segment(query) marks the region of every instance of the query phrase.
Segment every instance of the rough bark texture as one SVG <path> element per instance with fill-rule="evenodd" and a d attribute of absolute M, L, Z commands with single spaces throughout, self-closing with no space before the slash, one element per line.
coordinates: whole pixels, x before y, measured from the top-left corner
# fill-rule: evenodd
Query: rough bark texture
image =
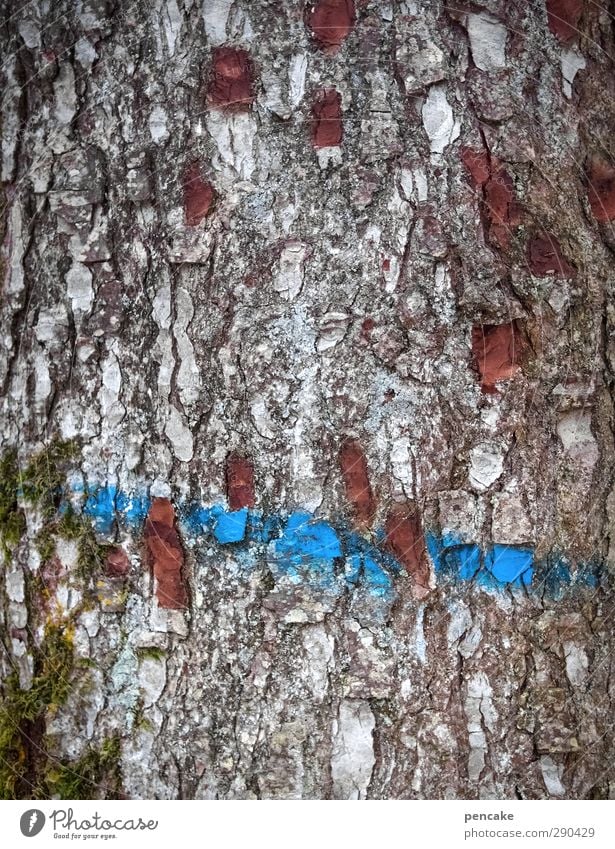
<path fill-rule="evenodd" d="M 2 473 L 0 510 L 3 707 L 0 714 L 0 781 L 4 795 L 158 798 L 614 798 L 613 544 L 615 447 L 613 442 L 615 142 L 614 10 L 609 2 L 381 0 L 181 0 L 5 2 L 3 8 L 0 348 Z"/>

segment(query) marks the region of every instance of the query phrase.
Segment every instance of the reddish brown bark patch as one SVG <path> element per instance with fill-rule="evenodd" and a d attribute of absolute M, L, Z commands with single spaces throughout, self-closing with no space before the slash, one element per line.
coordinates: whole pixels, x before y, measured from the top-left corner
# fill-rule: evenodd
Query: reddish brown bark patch
<path fill-rule="evenodd" d="M 130 569 L 130 561 L 125 551 L 120 546 L 116 546 L 109 550 L 106 558 L 104 570 L 106 575 L 111 578 L 122 578 L 126 576 Z"/>
<path fill-rule="evenodd" d="M 509 174 L 499 164 L 494 167 L 492 163 L 491 176 L 484 187 L 485 207 L 489 223 L 488 232 L 488 238 L 491 244 L 502 250 L 506 250 L 510 246 L 511 228 L 520 222 L 513 181 Z"/>
<path fill-rule="evenodd" d="M 343 137 L 343 129 L 341 117 L 341 94 L 334 89 L 323 89 L 318 95 L 312 107 L 313 122 L 312 143 L 315 148 L 320 148 L 340 145 Z"/>
<path fill-rule="evenodd" d="M 482 188 L 489 179 L 491 175 L 489 154 L 484 150 L 478 151 L 468 147 L 462 147 L 461 152 L 462 161 L 470 175 L 471 181 L 475 188 Z"/>
<path fill-rule="evenodd" d="M 41 570 L 41 576 L 46 592 L 50 595 L 54 594 L 60 582 L 67 576 L 67 569 L 56 554 L 51 559 L 44 563 Z"/>
<path fill-rule="evenodd" d="M 561 277 L 573 277 L 574 269 L 563 256 L 559 243 L 552 234 L 545 233 L 535 237 L 530 241 L 528 251 L 530 268 L 533 275 L 540 276 L 555 275 Z"/>
<path fill-rule="evenodd" d="M 512 228 L 520 223 L 520 212 L 512 179 L 498 159 L 491 156 L 488 151 L 464 147 L 461 152 L 461 158 L 469 174 L 472 185 L 476 188 L 482 190 L 481 210 L 487 241 L 494 247 L 503 251 L 507 250 L 510 244 Z"/>
<path fill-rule="evenodd" d="M 232 511 L 255 506 L 254 479 L 253 465 L 250 460 L 237 454 L 230 454 L 226 461 L 226 480 L 228 501 Z"/>
<path fill-rule="evenodd" d="M 588 173 L 588 196 L 592 212 L 597 221 L 604 222 L 615 219 L 615 169 L 599 157 L 594 157 L 590 162 Z"/>
<path fill-rule="evenodd" d="M 253 67 L 250 55 L 245 49 L 227 46 L 216 48 L 213 53 L 213 63 L 208 92 L 208 102 L 215 107 L 237 110 L 249 108 L 254 98 L 254 93 L 253 89 L 254 81 Z"/>
<path fill-rule="evenodd" d="M 484 392 L 495 393 L 497 381 L 511 378 L 519 370 L 522 351 L 522 336 L 515 322 L 499 325 L 479 325 L 472 328 L 472 350 L 476 365 L 481 381 L 481 388 Z"/>
<path fill-rule="evenodd" d="M 561 42 L 569 42 L 579 35 L 578 26 L 583 10 L 583 0 L 547 0 L 546 5 L 549 29 Z"/>
<path fill-rule="evenodd" d="M 360 444 L 355 439 L 346 439 L 342 444 L 339 455 L 339 461 L 347 499 L 351 505 L 354 516 L 357 522 L 362 525 L 370 524 L 374 516 L 376 508 L 376 503 L 369 481 L 366 457 Z"/>
<path fill-rule="evenodd" d="M 210 183 L 202 178 L 198 164 L 194 163 L 186 168 L 183 180 L 184 202 L 185 219 L 188 226 L 196 226 L 212 211 L 215 195 L 214 190 Z"/>
<path fill-rule="evenodd" d="M 161 607 L 169 609 L 181 609 L 187 607 L 188 600 L 183 576 L 184 554 L 175 523 L 175 510 L 167 498 L 154 498 L 146 520 L 144 533 L 149 562 L 157 582 L 157 598 Z"/>
<path fill-rule="evenodd" d="M 363 321 L 361 325 L 361 336 L 368 340 L 376 324 L 372 317 L 368 316 Z"/>
<path fill-rule="evenodd" d="M 413 592 L 416 597 L 422 597 L 429 592 L 429 581 L 430 573 L 419 512 L 411 501 L 406 504 L 394 506 L 389 513 L 385 524 L 386 542 L 389 549 L 399 562 L 405 567 L 413 582 Z"/>
<path fill-rule="evenodd" d="M 356 19 L 354 0 L 320 0 L 307 4 L 306 11 L 306 22 L 314 37 L 324 48 L 338 48 L 352 31 Z"/>

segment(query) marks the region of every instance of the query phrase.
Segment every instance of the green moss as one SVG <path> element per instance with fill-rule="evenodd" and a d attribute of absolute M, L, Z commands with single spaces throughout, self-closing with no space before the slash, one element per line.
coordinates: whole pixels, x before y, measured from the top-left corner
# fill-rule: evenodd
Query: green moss
<path fill-rule="evenodd" d="M 5 556 L 9 556 L 11 550 L 17 545 L 25 530 L 25 518 L 18 504 L 19 476 L 19 469 L 16 450 L 10 448 L 0 459 L 0 543 Z"/>
<path fill-rule="evenodd" d="M 10 448 L 0 459 L 0 546 L 7 557 L 22 537 L 26 527 L 24 514 L 19 505 L 19 499 L 36 506 L 43 513 L 44 523 L 34 541 L 43 561 L 49 560 L 54 555 L 57 537 L 75 541 L 78 547 L 78 568 L 81 579 L 86 583 L 103 565 L 112 546 L 106 543 L 99 543 L 88 519 L 79 515 L 70 507 L 59 516 L 57 514 L 68 461 L 77 454 L 76 442 L 54 440 L 42 451 L 31 457 L 25 468 L 20 469 L 16 450 Z"/>
<path fill-rule="evenodd" d="M 12 674 L 4 683 L 4 697 L 0 712 L 0 798 L 4 800 L 17 798 L 16 787 L 24 779 L 27 768 L 27 759 L 26 750 L 21 730 L 26 721 L 36 715 L 37 704 L 35 698 L 29 699 L 19 688 L 17 676 Z"/>
<path fill-rule="evenodd" d="M 77 446 L 74 441 L 68 441 L 54 440 L 44 450 L 31 457 L 20 478 L 21 490 L 24 500 L 39 507 L 46 516 L 53 515 L 56 511 L 58 499 L 65 479 L 66 462 L 76 456 Z"/>
<path fill-rule="evenodd" d="M 100 669 L 100 664 L 91 658 L 83 657 L 78 660 L 75 665 L 79 668 L 88 669 Z"/>
<path fill-rule="evenodd" d="M 72 629 L 68 625 L 51 623 L 47 626 L 41 646 L 34 653 L 34 674 L 31 688 L 27 690 L 20 689 L 18 675 L 12 674 L 4 683 L 3 701 L 0 707 L 0 799 L 14 799 L 19 785 L 28 775 L 28 783 L 33 784 L 32 773 L 36 770 L 26 744 L 28 739 L 27 726 L 42 719 L 47 712 L 53 712 L 66 701 L 71 686 L 70 681 L 74 660 Z"/>
<path fill-rule="evenodd" d="M 162 649 L 155 647 L 146 647 L 142 648 L 137 648 L 136 653 L 138 658 L 143 659 L 150 658 L 148 659 L 163 660 L 166 656 L 166 652 Z"/>
<path fill-rule="evenodd" d="M 94 531 L 87 517 L 79 515 L 69 506 L 56 521 L 47 521 L 37 536 L 35 542 L 42 559 L 47 560 L 53 556 L 56 546 L 56 539 L 60 537 L 77 543 L 77 564 L 79 577 L 87 586 L 91 577 L 103 567 L 109 551 L 113 548 L 112 544 L 98 542 Z"/>
<path fill-rule="evenodd" d="M 145 715 L 145 710 L 143 702 L 141 698 L 138 698 L 136 704 L 132 710 L 133 715 L 132 722 L 132 727 L 134 730 L 153 731 L 153 726 L 150 720 Z"/>
<path fill-rule="evenodd" d="M 56 547 L 56 536 L 54 532 L 53 526 L 49 524 L 46 524 L 35 537 L 34 543 L 38 551 L 43 562 L 49 561 L 54 555 Z"/>
<path fill-rule="evenodd" d="M 62 515 L 56 525 L 56 533 L 63 538 L 77 542 L 78 550 L 78 568 L 81 579 L 87 582 L 93 573 L 97 571 L 104 565 L 107 555 L 112 548 L 111 544 L 98 542 L 94 531 L 88 519 L 77 514 L 70 507 Z"/>
<path fill-rule="evenodd" d="M 72 628 L 66 624 L 49 624 L 45 631 L 45 637 L 34 657 L 35 672 L 30 690 L 21 690 L 17 675 L 11 675 L 4 684 L 4 699 L 0 709 L 0 798 L 5 799 L 17 799 L 20 786 L 27 783 L 29 798 L 45 798 L 56 796 L 63 799 L 91 799 L 102 786 L 104 798 L 118 798 L 121 776 L 119 768 L 120 742 L 116 737 L 106 740 L 99 749 L 91 749 L 75 763 L 51 763 L 41 746 L 28 747 L 29 728 L 66 702 L 69 693 L 74 663 Z"/>
<path fill-rule="evenodd" d="M 39 654 L 39 671 L 34 680 L 41 700 L 47 708 L 55 709 L 66 701 L 70 688 L 70 677 L 74 664 L 73 630 L 71 625 L 50 624 L 45 630 L 45 638 Z"/>
<path fill-rule="evenodd" d="M 33 651 L 33 681 L 28 691 L 21 688 L 17 674 L 10 675 L 3 684 L 0 708 L 0 799 L 43 798 L 53 795 L 71 799 L 92 798 L 93 788 L 105 784 L 105 798 L 114 798 L 120 787 L 119 758 L 119 739 L 108 740 L 97 750 L 92 749 L 76 763 L 51 764 L 42 744 L 46 718 L 67 701 L 75 666 L 71 622 L 47 623 L 41 645 Z M 79 572 L 86 585 L 104 563 L 111 545 L 99 543 L 88 519 L 75 513 L 71 508 L 58 514 L 68 460 L 76 455 L 76 443 L 55 440 L 39 453 L 30 458 L 25 468 L 20 468 L 17 451 L 11 448 L 0 456 L 0 552 L 8 557 L 27 529 L 22 506 L 24 502 L 35 506 L 43 515 L 44 525 L 34 541 L 44 561 L 53 558 L 58 537 L 73 541 L 77 544 Z M 32 608 L 36 610 L 35 596 L 44 595 L 45 589 L 40 576 L 30 576 L 27 586 Z"/>
<path fill-rule="evenodd" d="M 25 468 L 20 468 L 16 449 L 8 449 L 0 458 L 0 547 L 7 558 L 25 532 L 26 526 L 24 514 L 19 505 L 19 498 L 41 509 L 45 518 L 49 519 L 55 514 L 64 480 L 66 462 L 76 454 L 77 448 L 75 442 L 54 440 L 42 451 L 31 457 Z M 48 535 L 42 534 L 40 542 L 48 555 L 50 550 L 50 540 Z"/>
<path fill-rule="evenodd" d="M 118 798 L 121 786 L 120 755 L 120 738 L 115 736 L 104 741 L 99 749 L 90 749 L 86 754 L 76 761 L 68 763 L 57 763 L 47 770 L 44 777 L 44 783 L 47 796 L 57 797 L 64 800 L 83 800 L 95 798 L 100 795 L 106 799 Z"/>
<path fill-rule="evenodd" d="M 58 535 L 67 540 L 79 540 L 83 533 L 83 528 L 85 520 L 75 512 L 70 504 L 60 517 L 55 526 Z"/>
<path fill-rule="evenodd" d="M 78 542 L 78 566 L 79 574 L 83 581 L 87 582 L 92 575 L 103 567 L 108 554 L 114 546 L 112 544 L 104 543 L 99 543 L 91 526 L 85 519 L 83 532 Z"/>

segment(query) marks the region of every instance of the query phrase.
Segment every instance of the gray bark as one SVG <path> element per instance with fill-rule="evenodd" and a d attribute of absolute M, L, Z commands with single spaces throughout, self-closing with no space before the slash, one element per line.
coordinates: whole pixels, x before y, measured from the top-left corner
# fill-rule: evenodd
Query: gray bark
<path fill-rule="evenodd" d="M 78 763 L 110 739 L 119 739 L 118 769 L 94 772 L 88 795 L 144 798 L 613 798 L 613 468 L 613 233 L 608 212 L 596 213 L 587 179 L 596 160 L 608 171 L 613 154 L 613 17 L 610 3 L 585 3 L 576 36 L 551 32 L 543 0 L 445 4 L 435 0 L 358 2 L 356 20 L 338 48 L 315 38 L 304 3 L 231 0 L 32 0 L 3 6 L 2 123 L 1 446 L 17 449 L 21 468 L 58 440 L 75 440 L 79 453 L 61 467 L 74 483 L 140 487 L 172 502 L 226 503 L 228 454 L 251 459 L 256 505 L 269 515 L 305 509 L 337 527 L 355 522 L 366 540 L 401 506 L 411 511 L 422 535 L 452 530 L 486 551 L 491 544 L 525 546 L 536 552 L 532 587 L 486 588 L 436 575 L 429 559 L 429 587 L 413 578 L 411 556 L 394 577 L 395 601 L 382 602 L 360 588 L 320 594 L 283 583 L 267 546 L 247 552 L 179 527 L 189 605 L 185 611 L 161 608 L 142 532 L 118 523 L 96 541 L 121 547 L 130 557 L 130 577 L 120 583 L 98 562 L 84 578 L 77 544 L 58 537 L 47 565 L 35 541 L 48 516 L 22 498 L 27 531 L 6 554 L 1 587 L 4 696 L 14 670 L 25 693 L 36 677 L 36 653 L 51 622 L 69 623 L 75 660 L 66 697 L 19 729 L 27 762 L 13 790 L 19 796 L 54 794 L 49 768 Z M 248 51 L 254 99 L 227 108 L 212 96 L 212 63 L 222 44 Z M 340 464 L 340 446 L 349 438 L 364 451 L 372 493 L 363 522 Z M 506 327 L 517 350 L 480 365 L 481 328 Z M 576 572 L 592 563 L 594 586 L 548 583 L 561 557 Z M 333 88 L 341 95 L 341 144 L 316 146 L 338 119 L 319 105 Z M 190 195 L 187 172 L 213 190 Z"/>

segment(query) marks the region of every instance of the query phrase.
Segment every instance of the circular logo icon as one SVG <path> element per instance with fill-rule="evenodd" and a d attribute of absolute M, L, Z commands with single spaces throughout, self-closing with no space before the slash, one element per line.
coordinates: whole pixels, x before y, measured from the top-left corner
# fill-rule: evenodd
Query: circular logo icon
<path fill-rule="evenodd" d="M 20 820 L 20 828 L 23 835 L 29 837 L 37 836 L 43 828 L 45 821 L 45 816 L 42 811 L 35 809 L 30 809 L 23 813 Z"/>

